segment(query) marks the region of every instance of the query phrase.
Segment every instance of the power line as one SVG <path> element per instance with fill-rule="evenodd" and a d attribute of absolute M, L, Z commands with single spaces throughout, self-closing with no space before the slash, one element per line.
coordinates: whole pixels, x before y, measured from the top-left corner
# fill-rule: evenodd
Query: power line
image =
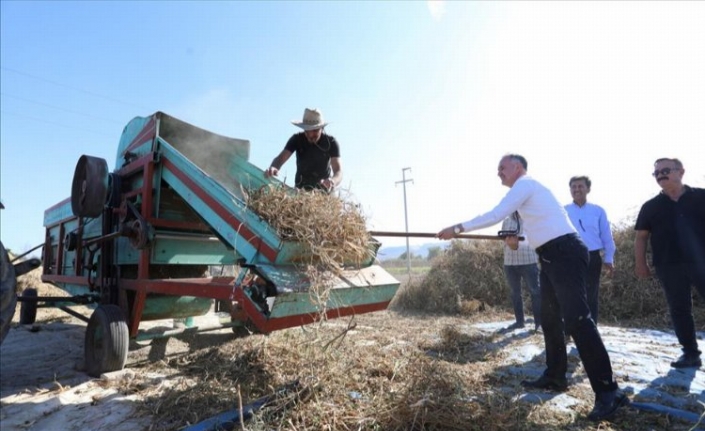
<path fill-rule="evenodd" d="M 114 120 L 104 118 L 81 112 L 49 104 L 42 102 L 37 101 L 6 93 L 0 92 L 0 95 L 35 104 L 62 111 L 83 116 L 109 122 L 116 124 L 123 124 Z"/>
<path fill-rule="evenodd" d="M 109 135 L 105 133 L 95 131 L 67 125 L 60 123 L 51 121 L 41 118 L 34 117 L 7 111 L 3 110 L 0 110 L 0 114 L 17 116 L 32 120 L 33 121 L 44 123 L 71 129 L 80 130 L 86 132 L 93 133 L 101 136 L 115 138 L 115 135 Z"/>
<path fill-rule="evenodd" d="M 123 101 L 112 97 L 99 94 L 80 88 L 65 84 L 55 81 L 34 75 L 29 73 L 6 67 L 0 65 L 0 69 L 6 71 L 55 85 L 67 88 L 86 94 L 113 102 L 146 110 L 149 110 L 149 108 L 130 102 Z"/>

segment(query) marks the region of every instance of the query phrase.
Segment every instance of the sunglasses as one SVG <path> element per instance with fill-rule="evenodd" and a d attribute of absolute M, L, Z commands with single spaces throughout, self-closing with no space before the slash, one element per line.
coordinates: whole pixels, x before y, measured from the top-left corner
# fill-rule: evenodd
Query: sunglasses
<path fill-rule="evenodd" d="M 664 169 L 654 171 L 652 174 L 654 177 L 658 177 L 660 175 L 668 175 L 672 172 L 676 172 L 680 170 L 679 168 L 662 168 Z"/>

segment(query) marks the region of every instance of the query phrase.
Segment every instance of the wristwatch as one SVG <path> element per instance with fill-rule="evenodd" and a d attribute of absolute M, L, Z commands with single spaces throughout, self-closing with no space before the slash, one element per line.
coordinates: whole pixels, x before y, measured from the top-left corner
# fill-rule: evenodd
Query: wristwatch
<path fill-rule="evenodd" d="M 454 226 L 454 232 L 456 235 L 461 233 L 463 232 L 462 225 L 460 224 L 458 224 Z"/>

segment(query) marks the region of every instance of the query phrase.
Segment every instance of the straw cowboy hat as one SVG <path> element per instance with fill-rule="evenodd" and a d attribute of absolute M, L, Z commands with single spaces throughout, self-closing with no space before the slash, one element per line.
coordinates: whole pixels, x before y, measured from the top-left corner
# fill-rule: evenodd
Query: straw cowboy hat
<path fill-rule="evenodd" d="M 324 121 L 322 114 L 317 108 L 312 109 L 306 108 L 304 112 L 303 119 L 301 122 L 296 121 L 292 121 L 292 124 L 306 131 L 319 129 L 325 127 L 328 123 Z"/>

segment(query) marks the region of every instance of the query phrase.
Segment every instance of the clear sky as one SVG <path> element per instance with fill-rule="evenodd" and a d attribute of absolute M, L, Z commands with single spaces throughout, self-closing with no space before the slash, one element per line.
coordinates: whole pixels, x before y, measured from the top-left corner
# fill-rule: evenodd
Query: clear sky
<path fill-rule="evenodd" d="M 76 161 L 83 154 L 105 158 L 112 170 L 122 128 L 133 118 L 161 111 L 213 132 L 252 141 L 250 161 L 264 170 L 296 129 L 289 121 L 301 119 L 305 107 L 319 107 L 330 124 L 326 131 L 340 141 L 347 197 L 361 204 L 371 230 L 403 231 L 405 227 L 402 168 L 410 167 L 406 189 L 409 231 L 431 233 L 491 209 L 506 192 L 496 175 L 498 160 L 507 152 L 521 153 L 529 160 L 529 173 L 551 187 L 560 200 L 569 203 L 568 178 L 583 173 L 594 179 L 589 201 L 603 205 L 614 224 L 634 216 L 640 205 L 659 190 L 650 173 L 657 157 L 679 157 L 685 163 L 687 184 L 705 186 L 705 2 L 489 2 L 398 1 L 288 2 L 165 2 L 44 2 L 0 1 L 0 78 L 0 196 L 6 208 L 0 212 L 1 239 L 7 248 L 19 253 L 43 242 L 43 210 L 69 196 Z M 280 172 L 290 185 L 296 169 L 293 157 Z M 404 238 L 386 238 L 383 245 L 403 245 Z"/>

